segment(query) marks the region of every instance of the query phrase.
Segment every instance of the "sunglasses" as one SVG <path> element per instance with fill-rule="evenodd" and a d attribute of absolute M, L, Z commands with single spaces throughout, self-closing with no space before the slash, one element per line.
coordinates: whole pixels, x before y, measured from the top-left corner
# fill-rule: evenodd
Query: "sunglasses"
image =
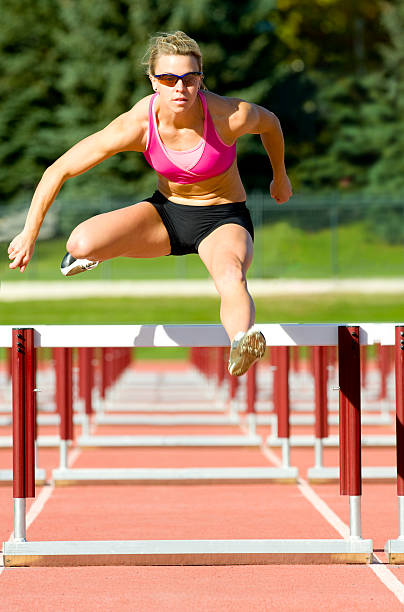
<path fill-rule="evenodd" d="M 203 76 L 203 72 L 187 72 L 182 75 L 178 75 L 169 73 L 156 75 L 157 74 L 153 75 L 160 83 L 169 87 L 173 87 L 177 84 L 178 80 L 181 80 L 185 87 L 195 86 L 198 82 L 198 79 Z"/>

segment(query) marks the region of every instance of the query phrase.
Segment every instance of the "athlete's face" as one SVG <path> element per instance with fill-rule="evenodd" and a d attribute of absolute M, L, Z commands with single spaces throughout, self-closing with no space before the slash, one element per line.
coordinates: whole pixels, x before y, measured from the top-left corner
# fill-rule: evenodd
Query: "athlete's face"
<path fill-rule="evenodd" d="M 195 100 L 201 83 L 202 77 L 191 73 L 196 73 L 200 71 L 197 59 L 193 56 L 187 55 L 163 55 L 158 58 L 155 68 L 155 75 L 183 75 L 185 79 L 178 79 L 174 85 L 164 83 L 164 78 L 159 79 L 154 76 L 150 76 L 153 87 L 160 95 L 160 103 L 166 104 L 175 112 L 181 112 L 191 107 Z"/>

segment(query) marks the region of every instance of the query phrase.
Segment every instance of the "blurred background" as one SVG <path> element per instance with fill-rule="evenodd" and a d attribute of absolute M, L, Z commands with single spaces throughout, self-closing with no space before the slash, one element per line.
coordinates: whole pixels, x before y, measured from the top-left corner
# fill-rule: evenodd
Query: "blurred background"
<path fill-rule="evenodd" d="M 21 230 L 33 191 L 46 167 L 77 141 L 101 128 L 152 91 L 142 61 L 151 34 L 182 29 L 198 41 L 203 53 L 206 87 L 222 95 L 242 97 L 274 111 L 281 121 L 286 141 L 286 159 L 295 194 L 289 203 L 279 208 L 268 196 L 271 168 L 258 136 L 244 137 L 238 142 L 239 166 L 257 231 L 255 259 L 249 275 L 256 278 L 399 277 L 404 263 L 404 3 L 397 0 L 253 0 L 240 3 L 212 0 L 79 0 L 2 0 L 0 36 L 0 271 L 2 280 L 60 280 L 59 265 L 69 233 L 77 223 L 94 214 L 134 203 L 153 192 L 156 179 L 140 153 L 122 153 L 64 185 L 44 224 L 33 261 L 24 275 L 8 271 L 6 251 L 9 240 Z M 85 279 L 204 278 L 208 276 L 196 255 L 135 263 L 124 259 L 104 264 Z"/>

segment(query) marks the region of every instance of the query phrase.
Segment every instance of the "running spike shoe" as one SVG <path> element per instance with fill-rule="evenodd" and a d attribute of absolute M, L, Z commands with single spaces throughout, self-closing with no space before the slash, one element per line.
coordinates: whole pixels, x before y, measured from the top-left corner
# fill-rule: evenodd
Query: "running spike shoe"
<path fill-rule="evenodd" d="M 253 326 L 246 332 L 239 332 L 235 337 L 231 345 L 228 367 L 229 373 L 234 376 L 240 376 L 244 374 L 254 362 L 263 357 L 266 347 L 266 343 L 264 335 L 259 331 L 257 327 Z"/>
<path fill-rule="evenodd" d="M 94 269 L 100 263 L 97 261 L 91 261 L 87 259 L 78 259 L 74 258 L 71 254 L 67 252 L 62 261 L 60 267 L 61 273 L 65 276 L 71 276 L 83 272 Z"/>

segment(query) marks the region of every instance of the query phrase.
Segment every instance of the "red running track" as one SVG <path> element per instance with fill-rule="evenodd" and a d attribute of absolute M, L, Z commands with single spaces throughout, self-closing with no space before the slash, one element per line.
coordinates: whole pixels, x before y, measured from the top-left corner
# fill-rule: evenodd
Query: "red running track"
<path fill-rule="evenodd" d="M 1 606 L 6 610 L 92 610 L 194 610 L 203 611 L 322 610 L 403 609 L 404 568 L 388 566 L 382 549 L 386 540 L 397 536 L 397 501 L 395 484 L 372 483 L 363 486 L 363 538 L 373 538 L 375 551 L 381 563 L 370 566 L 289 566 L 158 567 L 6 568 L 0 575 Z M 37 501 L 28 503 L 28 540 L 126 539 L 283 538 L 338 538 L 340 525 L 348 522 L 348 498 L 339 496 L 339 484 L 309 485 L 303 481 L 295 485 L 283 484 L 128 486 L 76 486 L 54 489 L 49 485 L 37 491 Z M 273 465 L 279 457 L 278 449 L 265 453 L 259 449 L 161 449 L 90 449 L 73 452 L 74 466 L 83 467 L 255 466 Z M 12 489 L 0 486 L 0 541 L 8 540 L 12 529 Z M 366 448 L 363 455 L 363 465 L 394 465 L 394 449 Z M 303 477 L 313 462 L 313 449 L 292 448 L 291 458 Z M 58 465 L 58 451 L 40 448 L 39 465 L 49 471 Z M 324 454 L 326 465 L 336 465 L 339 450 L 326 447 Z M 1 450 L 0 467 L 11 467 L 10 451 Z M 127 434 L 156 432 L 143 426 L 124 428 Z M 318 500 L 324 501 L 329 511 L 329 520 L 319 513 Z M 209 427 L 209 434 L 220 434 L 221 428 Z M 170 428 L 170 433 L 184 433 L 184 428 Z M 296 427 L 294 433 L 306 433 L 308 428 Z M 383 427 L 382 433 L 393 433 L 392 427 Z M 98 433 L 107 433 L 109 428 L 99 427 Z M 31 522 L 32 510 L 36 511 L 40 510 Z M 43 433 L 51 433 L 53 428 L 44 428 Z"/>

